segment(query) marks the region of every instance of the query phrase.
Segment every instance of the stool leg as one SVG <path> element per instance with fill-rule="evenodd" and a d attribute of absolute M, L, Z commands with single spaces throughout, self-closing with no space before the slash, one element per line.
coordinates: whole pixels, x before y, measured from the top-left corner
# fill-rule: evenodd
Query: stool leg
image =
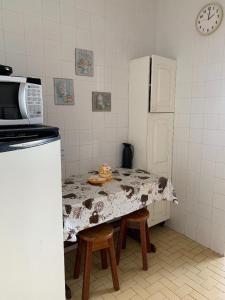
<path fill-rule="evenodd" d="M 107 250 L 105 249 L 101 249 L 103 250 L 100 250 L 101 255 L 101 259 L 102 269 L 107 269 L 108 268 L 107 255 Z"/>
<path fill-rule="evenodd" d="M 88 300 L 89 298 L 89 294 L 90 276 L 92 260 L 92 244 L 91 242 L 87 242 L 86 250 L 85 255 L 84 269 L 83 282 L 82 296 L 82 300 Z"/>
<path fill-rule="evenodd" d="M 117 271 L 117 267 L 115 253 L 114 247 L 113 238 L 110 238 L 108 242 L 109 244 L 108 252 L 109 252 L 110 261 L 111 269 L 113 284 L 114 288 L 116 291 L 120 289 L 119 284 L 118 276 Z"/>
<path fill-rule="evenodd" d="M 80 268 L 81 260 L 82 246 L 82 242 L 79 238 L 78 245 L 76 255 L 75 265 L 74 270 L 74 279 L 78 279 L 80 274 Z"/>
<path fill-rule="evenodd" d="M 127 227 L 127 223 L 125 219 L 122 219 L 121 221 L 120 230 L 117 246 L 117 253 L 116 257 L 117 263 L 118 265 L 120 260 L 121 248 L 122 250 L 125 245 L 126 247 L 126 235 Z"/>
<path fill-rule="evenodd" d="M 123 232 L 122 245 L 122 249 L 126 249 L 126 245 L 127 235 L 128 228 L 127 227 L 127 223 L 128 222 L 124 221 L 124 227 L 126 228 L 123 228 Z"/>
<path fill-rule="evenodd" d="M 143 270 L 148 270 L 147 252 L 147 248 L 146 233 L 146 226 L 145 222 L 141 222 L 140 225 L 140 234 L 141 242 L 142 254 L 143 266 Z"/>
<path fill-rule="evenodd" d="M 146 222 L 146 226 L 145 224 L 146 230 L 146 234 L 147 248 L 147 252 L 150 253 L 151 251 L 150 235 L 150 234 L 147 221 Z"/>

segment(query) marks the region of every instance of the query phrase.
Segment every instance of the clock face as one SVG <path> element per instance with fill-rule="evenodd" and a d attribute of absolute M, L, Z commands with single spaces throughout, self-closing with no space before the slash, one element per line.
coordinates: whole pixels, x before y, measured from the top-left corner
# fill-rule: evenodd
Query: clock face
<path fill-rule="evenodd" d="M 196 22 L 196 27 L 199 32 L 204 35 L 206 35 L 210 34 L 216 30 L 220 25 L 222 21 L 223 17 L 223 10 L 221 5 L 216 3 L 211 3 L 206 5 L 200 10 L 200 11 L 197 17 Z"/>

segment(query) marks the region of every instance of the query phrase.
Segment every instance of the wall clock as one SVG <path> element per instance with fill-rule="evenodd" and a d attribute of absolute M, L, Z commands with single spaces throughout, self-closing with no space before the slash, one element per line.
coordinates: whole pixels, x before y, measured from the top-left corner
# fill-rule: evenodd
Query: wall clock
<path fill-rule="evenodd" d="M 196 27 L 198 32 L 203 35 L 208 35 L 212 33 L 216 30 L 217 30 L 221 23 L 223 18 L 223 9 L 221 5 L 217 3 L 212 2 L 204 6 L 200 11 L 197 16 L 196 21 Z"/>

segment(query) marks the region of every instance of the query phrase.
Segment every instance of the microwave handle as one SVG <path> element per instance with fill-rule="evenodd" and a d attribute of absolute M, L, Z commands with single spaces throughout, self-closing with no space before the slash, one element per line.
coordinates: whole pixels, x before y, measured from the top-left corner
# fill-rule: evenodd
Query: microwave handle
<path fill-rule="evenodd" d="M 23 83 L 20 83 L 19 90 L 18 100 L 19 102 L 19 106 L 22 118 L 24 119 L 28 119 L 28 115 L 26 102 L 25 85 L 27 84 Z"/>

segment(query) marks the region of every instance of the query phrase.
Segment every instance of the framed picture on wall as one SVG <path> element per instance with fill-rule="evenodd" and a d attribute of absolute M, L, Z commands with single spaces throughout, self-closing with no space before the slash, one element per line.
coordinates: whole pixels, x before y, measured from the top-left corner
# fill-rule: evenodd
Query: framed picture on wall
<path fill-rule="evenodd" d="M 111 110 L 111 93 L 107 92 L 92 92 L 92 111 L 95 112 L 110 112 Z"/>
<path fill-rule="evenodd" d="M 54 78 L 54 103 L 57 105 L 74 105 L 74 90 L 73 79 Z"/>
<path fill-rule="evenodd" d="M 75 48 L 75 71 L 76 75 L 83 76 L 90 76 L 90 77 L 94 76 L 94 56 L 93 51 L 89 50 Z"/>

